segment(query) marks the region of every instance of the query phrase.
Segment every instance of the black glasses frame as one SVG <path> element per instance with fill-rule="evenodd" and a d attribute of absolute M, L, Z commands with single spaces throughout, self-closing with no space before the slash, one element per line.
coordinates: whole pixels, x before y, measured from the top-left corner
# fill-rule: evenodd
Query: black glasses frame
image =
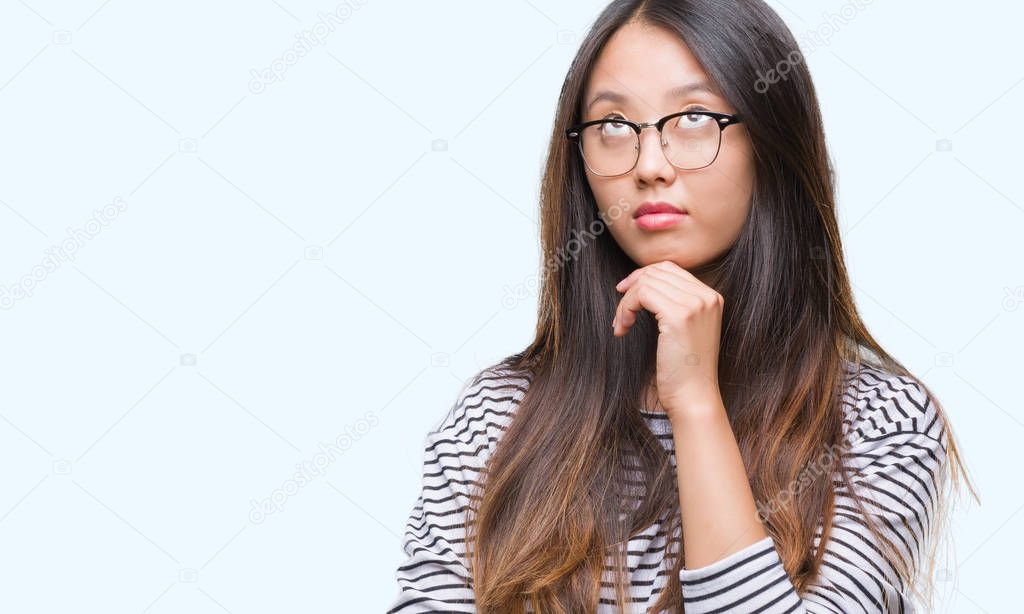
<path fill-rule="evenodd" d="M 681 170 L 697 170 L 708 167 L 716 160 L 721 147 L 721 134 L 727 126 L 743 122 L 743 117 L 739 114 L 731 114 L 701 110 L 686 110 L 667 115 L 654 122 L 635 122 L 622 118 L 605 118 L 579 123 L 566 130 L 565 135 L 569 140 L 575 142 L 585 163 L 586 159 L 583 153 L 583 145 L 580 136 L 584 128 L 593 125 L 607 123 L 623 124 L 632 128 L 638 137 L 637 155 L 632 166 L 625 172 L 613 175 L 598 175 L 608 177 L 625 175 L 634 169 L 639 159 L 639 138 L 643 129 L 649 127 L 656 127 L 659 133 L 659 139 L 663 148 L 667 144 L 663 137 L 662 130 L 666 123 L 674 118 L 686 115 L 700 115 L 710 117 L 715 121 L 720 130 L 719 137 L 719 148 L 712 160 L 702 167 Z"/>

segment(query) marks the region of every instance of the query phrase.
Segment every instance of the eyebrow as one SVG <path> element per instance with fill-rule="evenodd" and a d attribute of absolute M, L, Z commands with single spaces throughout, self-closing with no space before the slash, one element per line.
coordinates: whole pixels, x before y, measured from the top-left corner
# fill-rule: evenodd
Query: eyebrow
<path fill-rule="evenodd" d="M 681 97 L 700 92 L 713 95 L 717 95 L 710 85 L 704 81 L 690 83 L 672 88 L 665 93 L 666 100 Z M 616 104 L 623 104 L 629 98 L 615 91 L 607 90 L 600 90 L 594 97 L 587 106 L 587 111 L 599 101 L 606 100 Z"/>

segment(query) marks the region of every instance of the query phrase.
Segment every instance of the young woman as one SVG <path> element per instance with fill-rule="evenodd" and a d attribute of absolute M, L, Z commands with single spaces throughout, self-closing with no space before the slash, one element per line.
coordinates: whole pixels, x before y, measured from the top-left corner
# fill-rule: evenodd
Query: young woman
<path fill-rule="evenodd" d="M 846 272 L 835 210 L 833 177 L 814 88 L 790 31 L 761 0 L 622 0 L 609 4 L 581 45 L 561 91 L 543 183 L 541 207 L 544 263 L 536 338 L 527 349 L 477 373 L 426 440 L 422 488 L 403 537 L 408 559 L 396 572 L 400 592 L 389 612 L 870 612 L 912 612 L 928 599 L 935 549 L 947 515 L 945 490 L 965 476 L 949 424 L 935 396 L 872 338 L 856 310 Z"/>

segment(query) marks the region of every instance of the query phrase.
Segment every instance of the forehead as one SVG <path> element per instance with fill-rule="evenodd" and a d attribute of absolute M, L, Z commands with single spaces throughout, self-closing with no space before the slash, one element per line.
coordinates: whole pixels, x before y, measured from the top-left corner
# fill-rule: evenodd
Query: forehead
<path fill-rule="evenodd" d="M 676 35 L 662 28 L 638 24 L 627 24 L 614 33 L 599 55 L 588 79 L 581 110 L 599 106 L 604 101 L 642 111 L 649 111 L 669 105 L 684 97 L 719 102 L 724 101 L 697 59 Z"/>

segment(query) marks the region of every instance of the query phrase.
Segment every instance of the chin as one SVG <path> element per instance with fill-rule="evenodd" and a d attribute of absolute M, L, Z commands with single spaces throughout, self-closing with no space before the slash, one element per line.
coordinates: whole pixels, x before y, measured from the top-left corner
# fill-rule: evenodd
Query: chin
<path fill-rule="evenodd" d="M 630 258 L 640 267 L 664 261 L 669 261 L 674 263 L 680 267 L 689 270 L 702 265 L 709 260 L 706 258 L 696 258 L 691 254 L 684 253 L 677 251 L 659 251 L 640 250 Z"/>

